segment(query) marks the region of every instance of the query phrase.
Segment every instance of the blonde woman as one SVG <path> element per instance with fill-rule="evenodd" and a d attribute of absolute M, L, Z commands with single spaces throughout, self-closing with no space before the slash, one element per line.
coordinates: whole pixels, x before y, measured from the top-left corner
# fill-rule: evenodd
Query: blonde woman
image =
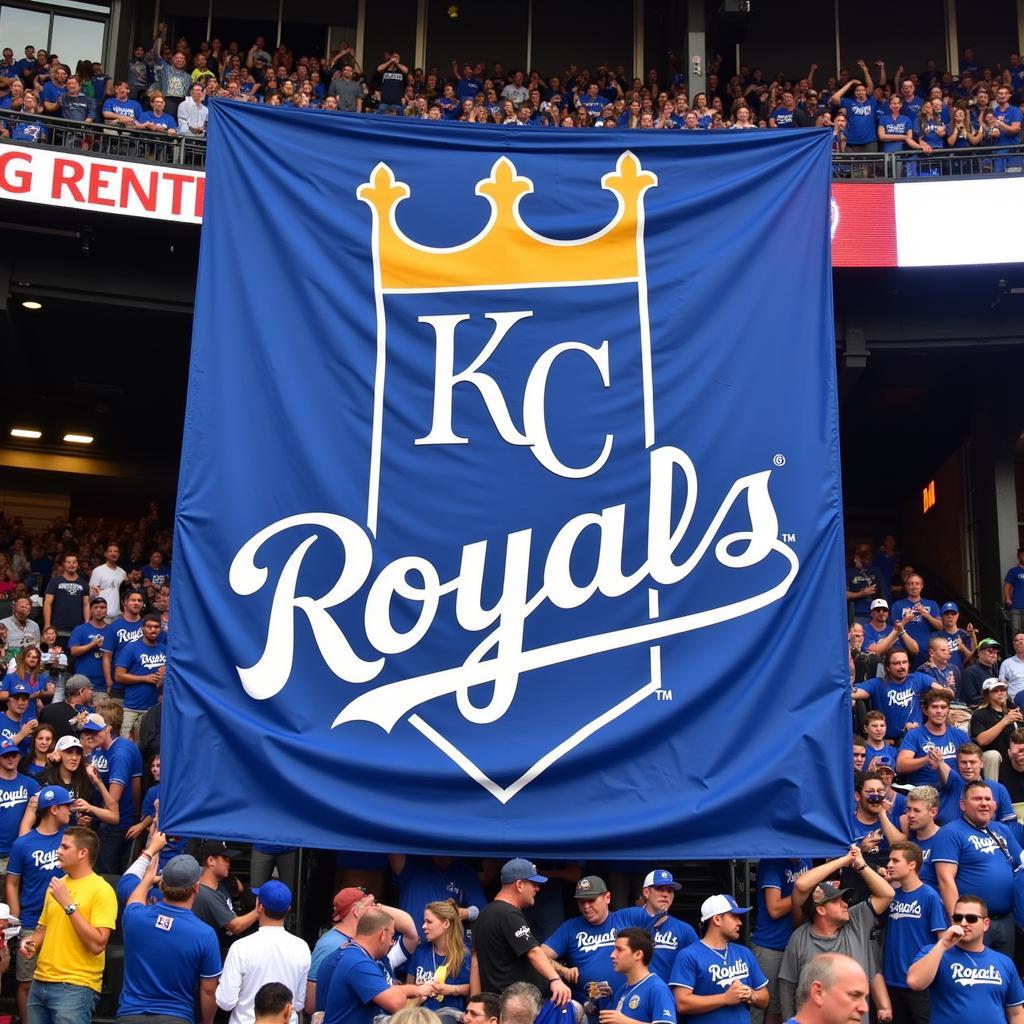
<path fill-rule="evenodd" d="M 425 907 L 422 928 L 425 941 L 420 944 L 405 965 L 408 983 L 418 985 L 429 983 L 433 985 L 433 994 L 428 997 L 419 997 L 415 1003 L 435 1012 L 444 1009 L 462 1012 L 470 989 L 470 957 L 466 948 L 464 932 L 456 905 L 450 901 L 429 902 Z"/>

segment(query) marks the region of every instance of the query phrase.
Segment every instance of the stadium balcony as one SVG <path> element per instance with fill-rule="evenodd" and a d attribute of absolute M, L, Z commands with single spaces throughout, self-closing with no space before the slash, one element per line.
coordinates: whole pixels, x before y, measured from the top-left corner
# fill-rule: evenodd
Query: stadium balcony
<path fill-rule="evenodd" d="M 179 135 L 167 137 L 145 129 L 98 123 L 88 125 L 47 115 L 0 111 L 0 122 L 13 135 L 15 126 L 20 122 L 41 125 L 44 130 L 34 143 L 12 138 L 4 141 L 15 146 L 69 151 L 80 154 L 196 170 L 205 170 L 207 142 L 205 138 Z M 958 148 L 931 152 L 926 156 L 911 150 L 893 153 L 838 153 L 833 155 L 833 180 L 840 182 L 888 182 L 916 180 L 968 178 L 1021 173 L 1024 168 L 1024 147 L 1003 146 Z"/>

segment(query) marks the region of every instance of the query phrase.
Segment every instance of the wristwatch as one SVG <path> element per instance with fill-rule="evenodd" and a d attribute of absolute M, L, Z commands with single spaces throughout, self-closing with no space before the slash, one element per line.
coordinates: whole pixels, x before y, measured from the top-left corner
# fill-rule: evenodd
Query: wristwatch
<path fill-rule="evenodd" d="M 76 903 L 72 902 L 67 905 L 64 909 L 65 912 L 69 917 L 75 913 L 79 909 Z"/>

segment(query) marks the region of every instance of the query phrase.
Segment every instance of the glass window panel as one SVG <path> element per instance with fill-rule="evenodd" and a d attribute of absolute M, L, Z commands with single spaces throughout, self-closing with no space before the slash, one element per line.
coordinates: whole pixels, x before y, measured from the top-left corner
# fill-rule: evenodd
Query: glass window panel
<path fill-rule="evenodd" d="M 278 0 L 213 0 L 213 35 L 220 38 L 226 50 L 232 42 L 237 42 L 240 53 L 244 56 L 259 35 L 263 37 L 266 51 L 272 54 L 276 47 L 279 6 Z"/>
<path fill-rule="evenodd" d="M 532 61 L 530 70 L 538 70 L 543 77 L 562 76 L 570 64 L 595 69 L 598 64 L 623 65 L 628 77 L 633 61 L 633 5 L 609 0 L 595 0 L 588 4 L 586 17 L 565 19 L 550 16 L 539 4 L 534 6 Z M 521 66 L 522 58 L 510 53 L 504 60 L 506 68 Z M 643 76 L 642 68 L 635 73 Z"/>
<path fill-rule="evenodd" d="M 988 0 L 984 5 L 958 0 L 956 10 L 958 44 L 961 49 L 971 47 L 975 54 L 975 60 L 983 66 L 991 67 L 994 73 L 997 64 L 1007 67 L 1010 52 L 1017 52 L 1018 43 L 1017 30 L 1017 10 L 1015 0 Z"/>
<path fill-rule="evenodd" d="M 844 4 L 840 6 L 840 40 L 842 65 L 850 68 L 853 77 L 862 77 L 855 61 L 863 57 L 873 78 L 877 83 L 879 70 L 875 65 L 875 60 L 884 57 L 887 62 L 887 75 L 894 75 L 899 63 L 903 63 L 908 73 L 923 68 L 928 58 L 935 58 L 941 67 L 945 62 L 945 5 L 943 0 L 924 0 L 910 7 L 893 3 L 889 0 L 864 0 L 858 4 Z M 899 40 L 898 59 L 894 61 L 885 44 L 886 40 Z M 879 36 L 878 27 L 885 25 L 884 37 Z"/>
<path fill-rule="evenodd" d="M 47 49 L 50 16 L 45 13 L 4 6 L 0 8 L 0 37 L 3 41 L 3 45 L 12 47 L 18 60 L 24 56 L 24 47 L 30 45 L 39 48 Z"/>
<path fill-rule="evenodd" d="M 297 56 L 310 56 L 325 57 L 329 28 L 333 26 L 339 27 L 338 39 L 344 39 L 354 46 L 357 9 L 356 0 L 344 0 L 326 7 L 321 0 L 284 0 L 283 9 L 282 42 Z"/>
<path fill-rule="evenodd" d="M 55 7 L 99 13 L 109 13 L 109 4 L 103 3 L 97 3 L 83 2 L 83 0 L 51 0 L 51 5 Z"/>
<path fill-rule="evenodd" d="M 750 14 L 733 16 L 732 25 L 746 36 L 741 43 L 741 63 L 752 67 L 761 67 L 768 79 L 781 71 L 787 79 L 798 79 L 806 75 L 810 64 L 817 63 L 820 67 L 813 83 L 819 88 L 823 87 L 835 61 L 835 29 L 833 4 L 812 0 L 767 0 L 751 4 Z M 719 43 L 718 51 L 724 54 L 731 75 L 734 55 Z"/>
<path fill-rule="evenodd" d="M 50 51 L 59 55 L 61 62 L 74 69 L 80 60 L 102 63 L 105 23 L 59 15 L 54 15 Z"/>

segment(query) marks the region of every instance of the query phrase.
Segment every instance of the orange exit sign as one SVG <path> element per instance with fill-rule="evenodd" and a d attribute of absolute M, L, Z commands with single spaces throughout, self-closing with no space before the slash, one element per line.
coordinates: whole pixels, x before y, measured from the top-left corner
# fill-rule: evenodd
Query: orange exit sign
<path fill-rule="evenodd" d="M 923 514 L 927 514 L 936 504 L 935 481 L 931 480 L 922 490 L 922 504 Z"/>

